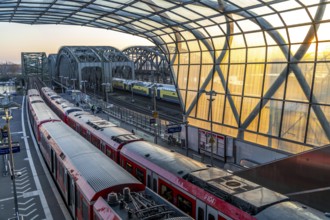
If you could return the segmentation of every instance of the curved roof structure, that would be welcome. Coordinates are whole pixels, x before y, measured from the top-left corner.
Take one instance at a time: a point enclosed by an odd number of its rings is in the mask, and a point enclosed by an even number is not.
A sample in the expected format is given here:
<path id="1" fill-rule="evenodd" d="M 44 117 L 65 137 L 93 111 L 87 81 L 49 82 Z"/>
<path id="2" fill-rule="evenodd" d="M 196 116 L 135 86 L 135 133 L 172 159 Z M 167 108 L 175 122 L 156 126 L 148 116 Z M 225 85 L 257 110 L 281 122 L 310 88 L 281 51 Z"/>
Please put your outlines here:
<path id="1" fill-rule="evenodd" d="M 327 32 L 330 27 L 329 17 L 330 9 L 328 0 L 311 1 L 307 0 L 187 0 L 80 0 L 74 1 L 52 0 L 9 0 L 0 2 L 0 22 L 14 22 L 28 24 L 55 24 L 78 25 L 108 29 L 128 33 L 146 38 L 155 43 L 166 55 L 170 64 L 183 106 L 184 113 L 188 116 L 189 124 L 219 133 L 262 145 L 294 153 L 300 152 L 315 146 L 320 146 L 330 143 L 330 101 L 329 58 L 330 38 Z M 211 98 L 208 94 L 214 94 Z"/>

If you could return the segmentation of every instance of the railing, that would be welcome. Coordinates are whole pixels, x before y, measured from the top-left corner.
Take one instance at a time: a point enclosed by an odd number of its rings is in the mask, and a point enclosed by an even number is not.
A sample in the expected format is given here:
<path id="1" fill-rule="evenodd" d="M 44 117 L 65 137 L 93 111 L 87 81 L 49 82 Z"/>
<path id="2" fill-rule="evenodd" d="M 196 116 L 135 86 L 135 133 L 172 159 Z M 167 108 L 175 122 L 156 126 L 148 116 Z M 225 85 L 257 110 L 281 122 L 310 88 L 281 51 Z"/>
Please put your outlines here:
<path id="1" fill-rule="evenodd" d="M 93 104 L 96 108 L 100 107 L 104 113 L 111 117 L 115 118 L 121 121 L 134 126 L 135 129 L 142 130 L 147 133 L 154 135 L 154 125 L 150 125 L 150 119 L 154 117 L 147 115 L 143 114 L 126 108 L 112 104 L 107 103 L 100 99 L 95 99 L 97 98 L 90 97 L 86 99 L 85 98 L 84 94 L 82 94 L 82 100 L 85 100 L 90 108 Z M 157 119 L 157 137 L 161 137 L 160 138 L 165 141 L 169 141 L 168 140 L 171 135 L 172 139 L 176 139 L 175 145 L 181 146 L 181 140 L 180 133 L 175 133 L 170 135 L 166 133 L 167 129 L 167 125 L 174 123 L 172 122 L 161 119 Z"/>

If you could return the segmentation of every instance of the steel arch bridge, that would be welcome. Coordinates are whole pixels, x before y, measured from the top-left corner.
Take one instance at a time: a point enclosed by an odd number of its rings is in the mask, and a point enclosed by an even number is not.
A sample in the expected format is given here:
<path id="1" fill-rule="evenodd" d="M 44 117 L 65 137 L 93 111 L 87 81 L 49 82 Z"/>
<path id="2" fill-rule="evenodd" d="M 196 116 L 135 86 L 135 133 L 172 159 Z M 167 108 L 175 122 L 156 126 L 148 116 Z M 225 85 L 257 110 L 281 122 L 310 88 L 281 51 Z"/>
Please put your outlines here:
<path id="1" fill-rule="evenodd" d="M 43 81 L 48 81 L 50 80 L 47 73 L 48 72 L 47 59 L 46 53 L 42 52 L 23 52 L 22 54 L 21 52 L 21 57 L 22 73 L 25 78 L 27 78 L 31 76 L 37 76 L 41 77 Z"/>
<path id="2" fill-rule="evenodd" d="M 328 67 L 330 42 L 329 29 L 330 2 L 326 0 L 311 1 L 301 0 L 268 1 L 262 0 L 245 1 L 241 0 L 173 0 L 169 1 L 155 0 L 131 0 L 67 1 L 51 0 L 19 1 L 0 1 L 0 21 L 28 24 L 54 24 L 79 25 L 114 30 L 147 38 L 163 51 L 169 61 L 184 113 L 187 117 L 190 125 L 194 126 L 240 140 L 292 153 L 297 153 L 330 143 L 330 76 Z M 214 94 L 211 98 L 209 94 Z"/>
<path id="3" fill-rule="evenodd" d="M 122 52 L 115 48 L 110 46 L 65 46 L 59 49 L 56 59 L 56 64 L 52 67 L 54 67 L 52 78 L 60 82 L 68 87 L 75 88 L 82 88 L 82 81 L 88 81 L 86 88 L 95 90 L 95 92 L 100 93 L 105 90 L 102 86 L 103 83 L 108 83 L 112 81 L 112 77 L 122 77 L 134 79 L 135 78 L 134 65 Z M 112 91 L 111 85 L 109 90 Z"/>
<path id="4" fill-rule="evenodd" d="M 134 61 L 136 79 L 143 81 L 149 81 L 168 84 L 173 84 L 173 80 L 170 68 L 170 64 L 165 55 L 158 47 L 146 46 L 133 46 L 123 50 L 123 53 L 133 61 Z"/>

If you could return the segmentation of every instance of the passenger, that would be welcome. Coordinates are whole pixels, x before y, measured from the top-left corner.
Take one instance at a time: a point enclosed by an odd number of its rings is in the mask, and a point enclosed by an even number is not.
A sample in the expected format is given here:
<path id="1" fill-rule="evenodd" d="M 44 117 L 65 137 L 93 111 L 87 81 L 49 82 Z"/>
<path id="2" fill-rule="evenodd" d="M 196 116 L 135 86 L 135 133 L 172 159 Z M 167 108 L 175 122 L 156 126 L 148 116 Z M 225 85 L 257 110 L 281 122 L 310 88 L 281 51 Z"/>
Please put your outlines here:
<path id="1" fill-rule="evenodd" d="M 135 134 L 134 129 L 131 130 L 133 131 L 131 131 L 134 136 Z"/>
<path id="2" fill-rule="evenodd" d="M 95 107 L 96 106 L 92 105 L 91 110 L 94 115 L 95 112 Z"/>

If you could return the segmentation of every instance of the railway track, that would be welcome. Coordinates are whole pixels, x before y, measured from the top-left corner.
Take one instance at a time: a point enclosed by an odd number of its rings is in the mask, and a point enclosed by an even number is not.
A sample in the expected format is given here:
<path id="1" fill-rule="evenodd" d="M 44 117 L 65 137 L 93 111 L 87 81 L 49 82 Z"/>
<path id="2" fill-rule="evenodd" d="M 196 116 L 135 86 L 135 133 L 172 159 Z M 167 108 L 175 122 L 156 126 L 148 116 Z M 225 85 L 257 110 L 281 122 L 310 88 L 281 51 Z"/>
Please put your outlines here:
<path id="1" fill-rule="evenodd" d="M 117 92 L 109 95 L 108 100 L 111 104 L 114 104 L 120 107 L 129 109 L 137 112 L 143 114 L 151 116 L 153 111 L 153 102 L 151 98 L 135 95 L 134 96 L 134 102 L 132 102 L 132 98 L 131 93 L 120 91 L 115 91 Z M 156 101 L 157 107 L 157 111 L 160 119 L 161 119 L 175 123 L 182 123 L 182 112 L 179 105 L 165 102 L 158 100 Z M 36 77 L 29 77 L 29 88 L 36 88 L 40 89 L 42 87 L 47 86 L 41 81 Z M 102 99 L 103 97 L 99 95 L 92 92 L 87 91 L 87 95 L 96 99 Z"/>

